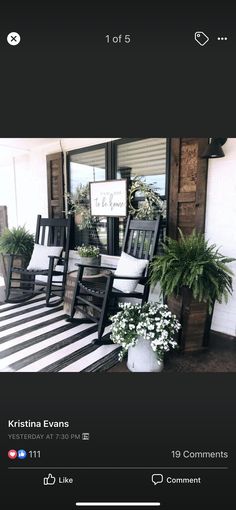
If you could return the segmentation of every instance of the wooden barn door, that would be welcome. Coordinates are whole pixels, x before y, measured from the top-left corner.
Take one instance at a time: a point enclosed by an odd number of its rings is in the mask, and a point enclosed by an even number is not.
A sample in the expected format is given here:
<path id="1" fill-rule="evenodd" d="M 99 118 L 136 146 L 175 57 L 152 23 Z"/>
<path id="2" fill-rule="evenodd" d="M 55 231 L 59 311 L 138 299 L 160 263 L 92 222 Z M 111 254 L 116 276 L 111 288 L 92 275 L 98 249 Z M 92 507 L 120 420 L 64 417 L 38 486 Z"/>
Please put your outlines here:
<path id="1" fill-rule="evenodd" d="M 204 232 L 206 200 L 207 178 L 208 159 L 201 159 L 201 155 L 208 142 L 208 138 L 173 138 L 171 141 L 171 158 L 169 188 L 169 203 L 168 226 L 168 235 L 173 238 L 178 238 L 178 226 L 186 234 L 190 234 L 194 228 L 199 232 Z"/>
<path id="2" fill-rule="evenodd" d="M 48 193 L 48 213 L 50 218 L 57 218 L 64 217 L 64 189 L 63 166 L 63 152 L 47 155 L 47 171 Z"/>

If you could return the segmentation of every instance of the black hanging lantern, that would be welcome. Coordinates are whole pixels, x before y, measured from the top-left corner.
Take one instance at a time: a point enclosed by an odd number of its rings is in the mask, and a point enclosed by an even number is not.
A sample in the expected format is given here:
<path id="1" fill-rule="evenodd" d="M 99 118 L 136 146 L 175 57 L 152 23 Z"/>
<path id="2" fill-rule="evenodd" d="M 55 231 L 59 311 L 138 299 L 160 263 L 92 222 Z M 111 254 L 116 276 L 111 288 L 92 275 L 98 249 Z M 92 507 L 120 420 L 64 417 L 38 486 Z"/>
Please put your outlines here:
<path id="1" fill-rule="evenodd" d="M 212 138 L 211 141 L 207 147 L 202 155 L 202 158 L 207 159 L 216 158 L 220 158 L 225 156 L 224 151 L 223 153 L 222 145 L 226 144 L 227 138 Z"/>

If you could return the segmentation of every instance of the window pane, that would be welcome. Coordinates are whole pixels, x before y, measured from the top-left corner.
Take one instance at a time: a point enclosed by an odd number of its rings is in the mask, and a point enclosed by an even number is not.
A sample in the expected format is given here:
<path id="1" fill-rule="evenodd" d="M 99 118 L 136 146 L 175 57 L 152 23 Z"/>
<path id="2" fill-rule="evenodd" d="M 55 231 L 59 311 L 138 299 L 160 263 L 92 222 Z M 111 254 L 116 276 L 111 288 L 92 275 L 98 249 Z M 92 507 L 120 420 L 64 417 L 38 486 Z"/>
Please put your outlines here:
<path id="1" fill-rule="evenodd" d="M 87 189 L 88 183 L 94 181 L 100 181 L 105 180 L 106 174 L 106 165 L 105 148 L 85 151 L 70 155 L 70 190 L 74 197 L 82 191 Z M 75 217 L 75 221 L 81 226 L 76 226 L 75 233 L 75 246 L 78 246 L 82 244 L 90 244 L 98 246 L 101 252 L 106 253 L 107 251 L 107 218 L 88 217 L 88 221 L 89 225 L 82 229 L 81 221 L 81 217 Z M 85 193 L 86 197 L 84 201 L 85 208 L 89 213 L 89 198 L 88 193 Z"/>
<path id="2" fill-rule="evenodd" d="M 143 177 L 146 183 L 150 185 L 163 199 L 165 199 L 166 181 L 166 138 L 150 138 L 137 141 L 117 145 L 117 178 L 129 178 L 132 180 L 135 176 Z M 120 217 L 119 226 L 119 251 L 121 251 L 123 241 L 125 224 L 125 219 Z"/>

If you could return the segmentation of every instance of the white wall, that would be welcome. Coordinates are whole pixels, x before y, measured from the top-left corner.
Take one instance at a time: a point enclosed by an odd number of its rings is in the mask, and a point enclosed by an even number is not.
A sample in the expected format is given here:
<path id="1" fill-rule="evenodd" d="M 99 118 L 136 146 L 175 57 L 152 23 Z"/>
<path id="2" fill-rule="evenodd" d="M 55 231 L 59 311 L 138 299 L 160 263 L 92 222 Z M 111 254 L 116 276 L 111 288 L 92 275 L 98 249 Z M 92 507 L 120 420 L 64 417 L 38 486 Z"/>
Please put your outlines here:
<path id="1" fill-rule="evenodd" d="M 48 215 L 47 196 L 47 185 L 45 159 L 41 153 L 36 155 L 33 151 L 32 153 L 12 158 L 6 166 L 0 166 L 0 205 L 7 205 L 8 219 L 9 227 L 25 225 L 27 229 L 34 233 L 36 224 L 36 218 L 37 214 Z"/>
<path id="2" fill-rule="evenodd" d="M 236 258 L 236 138 L 230 138 L 223 147 L 225 157 L 216 159 L 209 159 L 207 198 L 206 217 L 206 225 L 205 230 L 206 234 L 206 238 L 218 245 L 222 254 L 227 256 Z M 236 261 L 229 265 L 235 274 L 233 281 L 234 293 L 229 299 L 228 304 L 220 304 L 216 303 L 213 317 L 212 328 L 214 330 L 234 336 L 236 336 Z"/>
<path id="3" fill-rule="evenodd" d="M 47 178 L 46 155 L 61 151 L 66 152 L 74 149 L 96 144 L 108 142 L 114 140 L 114 138 L 65 138 L 57 141 L 49 139 L 47 143 L 31 149 L 19 151 L 19 156 L 17 150 L 8 151 L 7 157 L 4 151 L 4 157 L 1 162 L 1 146 L 0 149 L 0 205 L 6 205 L 8 212 L 8 221 L 9 227 L 25 225 L 28 230 L 33 233 L 35 232 L 36 220 L 37 215 L 48 216 L 47 185 Z"/>
<path id="4" fill-rule="evenodd" d="M 10 225 L 17 225 L 16 202 L 15 189 L 14 176 L 14 172 L 13 159 L 8 159 L 3 166 L 0 166 L 0 205 L 4 205 L 7 206 L 8 217 L 8 221 Z"/>

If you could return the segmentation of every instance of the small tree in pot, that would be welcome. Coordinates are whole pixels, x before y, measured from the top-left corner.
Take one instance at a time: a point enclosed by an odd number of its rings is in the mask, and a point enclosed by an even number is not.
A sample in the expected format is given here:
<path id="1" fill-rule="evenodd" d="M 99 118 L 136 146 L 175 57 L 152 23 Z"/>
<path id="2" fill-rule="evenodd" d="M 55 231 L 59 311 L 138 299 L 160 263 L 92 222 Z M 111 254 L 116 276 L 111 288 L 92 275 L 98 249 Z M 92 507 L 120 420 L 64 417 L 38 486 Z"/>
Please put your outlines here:
<path id="1" fill-rule="evenodd" d="M 31 257 L 34 246 L 34 236 L 28 232 L 24 226 L 23 227 L 19 226 L 18 228 L 14 227 L 11 229 L 5 229 L 5 230 L 0 238 L 0 255 L 1 267 L 5 282 L 6 283 L 9 267 L 11 260 L 10 256 L 14 256 L 14 267 L 18 267 L 23 268 L 27 266 Z"/>
<path id="2" fill-rule="evenodd" d="M 179 341 L 182 349 L 191 351 L 207 347 L 213 309 L 215 301 L 221 302 L 228 299 L 228 295 L 232 293 L 232 272 L 226 265 L 236 259 L 226 257 L 220 254 L 215 244 L 210 245 L 203 234 L 199 234 L 194 231 L 188 236 L 184 236 L 179 228 L 180 240 L 175 240 L 168 238 L 163 246 L 164 252 L 162 256 L 156 256 L 151 264 L 150 277 L 150 282 L 153 287 L 159 282 L 162 291 L 167 300 L 170 310 L 176 314 L 182 325 L 179 335 Z"/>

